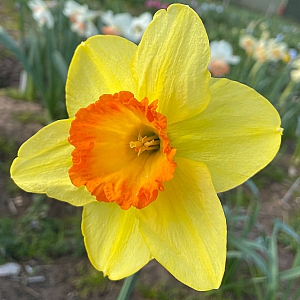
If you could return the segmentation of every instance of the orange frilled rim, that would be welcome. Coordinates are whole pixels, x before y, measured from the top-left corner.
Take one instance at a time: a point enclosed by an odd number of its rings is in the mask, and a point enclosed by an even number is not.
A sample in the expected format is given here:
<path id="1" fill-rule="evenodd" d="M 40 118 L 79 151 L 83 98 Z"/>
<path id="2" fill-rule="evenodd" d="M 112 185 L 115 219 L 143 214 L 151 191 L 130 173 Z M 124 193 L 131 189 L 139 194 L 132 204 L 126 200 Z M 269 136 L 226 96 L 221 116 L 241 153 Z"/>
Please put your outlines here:
<path id="1" fill-rule="evenodd" d="M 159 192 L 164 190 L 163 183 L 172 179 L 176 166 L 173 158 L 177 149 L 171 148 L 167 133 L 167 118 L 156 111 L 158 104 L 157 100 L 149 104 L 147 97 L 139 102 L 131 92 L 122 91 L 113 95 L 104 93 L 96 102 L 78 110 L 72 123 L 69 134 L 69 141 L 75 148 L 72 153 L 72 165 L 69 171 L 70 180 L 76 187 L 85 186 L 90 193 L 95 196 L 98 201 L 115 202 L 123 209 L 128 209 L 133 206 L 139 209 L 144 208 L 156 199 Z"/>

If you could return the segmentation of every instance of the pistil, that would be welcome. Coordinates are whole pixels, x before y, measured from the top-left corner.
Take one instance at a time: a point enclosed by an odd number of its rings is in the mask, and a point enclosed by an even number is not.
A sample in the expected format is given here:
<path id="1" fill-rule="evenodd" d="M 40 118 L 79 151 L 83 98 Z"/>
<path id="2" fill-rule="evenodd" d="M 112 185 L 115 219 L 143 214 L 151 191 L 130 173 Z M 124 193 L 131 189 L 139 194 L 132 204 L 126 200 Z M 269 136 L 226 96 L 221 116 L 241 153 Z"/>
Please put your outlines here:
<path id="1" fill-rule="evenodd" d="M 138 156 L 145 151 L 147 151 L 158 150 L 160 147 L 160 140 L 158 136 L 158 135 L 155 134 L 149 137 L 145 136 L 143 138 L 140 130 L 138 137 L 138 140 L 136 141 L 131 141 L 129 144 L 130 148 L 134 148 L 137 153 L 138 151 Z"/>

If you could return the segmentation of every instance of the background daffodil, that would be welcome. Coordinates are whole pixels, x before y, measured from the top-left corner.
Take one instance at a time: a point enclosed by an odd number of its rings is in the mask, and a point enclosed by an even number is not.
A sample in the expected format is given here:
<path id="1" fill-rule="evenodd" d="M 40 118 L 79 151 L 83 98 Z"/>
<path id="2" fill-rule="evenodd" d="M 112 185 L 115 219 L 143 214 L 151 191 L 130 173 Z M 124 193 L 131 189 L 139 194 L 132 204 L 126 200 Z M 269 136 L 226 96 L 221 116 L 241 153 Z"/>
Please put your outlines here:
<path id="1" fill-rule="evenodd" d="M 212 79 L 207 68 L 210 58 L 209 42 L 203 25 L 197 14 L 188 6 L 173 4 L 166 10 L 157 11 L 138 46 L 118 36 L 97 36 L 89 39 L 77 48 L 70 66 L 66 89 L 69 119 L 57 121 L 47 126 L 22 145 L 11 169 L 12 178 L 24 190 L 36 193 L 42 193 L 77 206 L 83 206 L 82 230 L 88 255 L 94 266 L 112 279 L 120 279 L 133 274 L 154 258 L 173 274 L 177 279 L 197 290 L 207 290 L 219 287 L 224 272 L 226 253 L 226 222 L 217 193 L 230 189 L 242 183 L 270 162 L 278 151 L 281 138 L 280 117 L 270 103 L 255 91 L 241 84 L 225 79 Z"/>

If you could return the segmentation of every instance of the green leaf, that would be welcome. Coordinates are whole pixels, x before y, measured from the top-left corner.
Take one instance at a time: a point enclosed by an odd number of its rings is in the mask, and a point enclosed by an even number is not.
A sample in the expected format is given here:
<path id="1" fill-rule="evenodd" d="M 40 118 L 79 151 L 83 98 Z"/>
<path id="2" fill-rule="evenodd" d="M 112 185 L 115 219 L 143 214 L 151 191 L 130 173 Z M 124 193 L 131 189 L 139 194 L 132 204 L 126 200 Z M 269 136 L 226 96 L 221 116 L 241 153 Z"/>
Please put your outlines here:
<path id="1" fill-rule="evenodd" d="M 279 273 L 279 280 L 282 281 L 286 281 L 295 279 L 300 278 L 300 266 L 296 267 L 283 271 Z M 255 283 L 259 283 L 266 282 L 267 281 L 267 277 L 265 276 L 261 277 L 254 277 L 250 279 L 250 280 Z"/>
<path id="2" fill-rule="evenodd" d="M 43 98 L 45 94 L 44 91 L 44 87 L 39 77 L 35 76 L 35 73 L 34 73 L 30 64 L 28 60 L 24 54 L 19 48 L 17 44 L 11 36 L 6 32 L 4 28 L 0 25 L 0 43 L 1 43 L 10 51 L 14 54 L 23 66 L 23 67 L 32 77 L 36 85 L 39 89 L 42 94 Z"/>
<path id="3" fill-rule="evenodd" d="M 62 80 L 64 82 L 66 81 L 68 70 L 68 66 L 66 62 L 61 53 L 57 50 L 56 49 L 52 55 L 54 65 Z"/>
<path id="4" fill-rule="evenodd" d="M 248 179 L 245 183 L 245 186 L 246 184 L 256 198 L 259 199 L 260 195 L 259 194 L 259 190 L 257 186 L 252 179 Z"/>
<path id="5" fill-rule="evenodd" d="M 300 266 L 298 266 L 293 268 L 280 272 L 279 277 L 281 281 L 283 281 L 295 279 L 300 277 Z"/>
<path id="6" fill-rule="evenodd" d="M 268 273 L 266 264 L 265 263 L 261 256 L 256 250 L 260 250 L 262 251 L 265 249 L 257 242 L 246 241 L 245 239 L 238 238 L 232 237 L 234 236 L 229 236 L 229 244 L 230 244 L 240 251 L 243 252 L 244 256 L 243 254 L 244 259 L 249 259 L 253 261 L 256 265 L 264 274 Z"/>
<path id="7" fill-rule="evenodd" d="M 279 275 L 278 264 L 277 243 L 277 233 L 274 227 L 274 231 L 270 239 L 269 244 L 268 254 L 269 258 L 268 271 L 268 284 L 267 286 L 268 292 L 270 299 L 273 299 L 274 295 L 275 295 L 279 285 Z"/>
<path id="8" fill-rule="evenodd" d="M 292 237 L 299 245 L 300 243 L 300 238 L 298 234 L 294 231 L 294 229 L 287 224 L 277 219 L 275 220 L 274 221 L 275 227 L 277 230 L 280 229 L 285 233 Z"/>
<path id="9" fill-rule="evenodd" d="M 236 258 L 240 259 L 243 258 L 243 253 L 240 251 L 229 250 L 228 252 L 227 250 L 227 258 Z"/>

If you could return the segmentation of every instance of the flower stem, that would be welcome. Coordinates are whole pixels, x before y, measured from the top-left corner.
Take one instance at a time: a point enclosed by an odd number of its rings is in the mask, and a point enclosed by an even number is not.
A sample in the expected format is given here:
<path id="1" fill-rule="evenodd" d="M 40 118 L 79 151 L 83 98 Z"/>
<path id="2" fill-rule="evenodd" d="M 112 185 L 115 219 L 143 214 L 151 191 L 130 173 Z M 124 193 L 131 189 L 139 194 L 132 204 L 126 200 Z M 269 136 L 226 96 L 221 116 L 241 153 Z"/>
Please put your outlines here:
<path id="1" fill-rule="evenodd" d="M 286 100 L 290 94 L 294 86 L 294 82 L 292 81 L 291 80 L 284 90 L 281 95 L 278 101 L 279 106 L 283 106 Z"/>
<path id="2" fill-rule="evenodd" d="M 117 300 L 128 300 L 130 295 L 132 291 L 139 273 L 140 272 L 136 272 L 136 273 L 126 278 L 125 279 L 121 289 L 117 298 Z"/>

